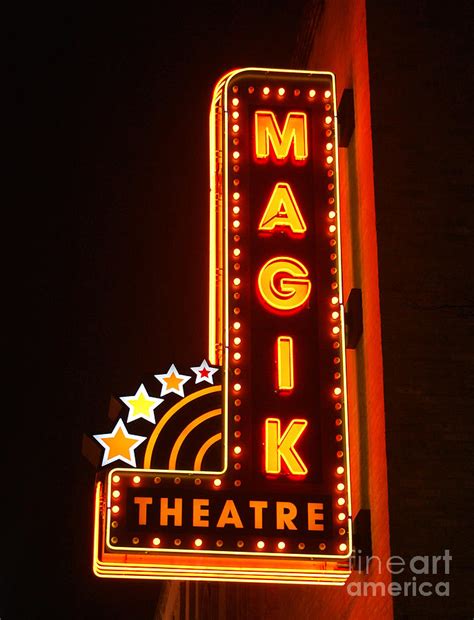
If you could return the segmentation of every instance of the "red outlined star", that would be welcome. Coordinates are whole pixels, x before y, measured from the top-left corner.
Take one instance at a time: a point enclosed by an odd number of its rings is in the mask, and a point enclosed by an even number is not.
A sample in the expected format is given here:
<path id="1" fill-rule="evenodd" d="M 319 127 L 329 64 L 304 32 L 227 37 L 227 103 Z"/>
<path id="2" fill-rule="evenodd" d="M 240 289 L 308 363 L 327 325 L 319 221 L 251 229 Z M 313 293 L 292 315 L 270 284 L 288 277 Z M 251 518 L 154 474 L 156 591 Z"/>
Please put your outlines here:
<path id="1" fill-rule="evenodd" d="M 218 371 L 218 368 L 210 367 L 206 360 L 203 360 L 200 366 L 195 367 L 191 367 L 191 369 L 196 375 L 195 383 L 197 384 L 202 382 L 206 382 L 214 385 L 213 375 Z"/>

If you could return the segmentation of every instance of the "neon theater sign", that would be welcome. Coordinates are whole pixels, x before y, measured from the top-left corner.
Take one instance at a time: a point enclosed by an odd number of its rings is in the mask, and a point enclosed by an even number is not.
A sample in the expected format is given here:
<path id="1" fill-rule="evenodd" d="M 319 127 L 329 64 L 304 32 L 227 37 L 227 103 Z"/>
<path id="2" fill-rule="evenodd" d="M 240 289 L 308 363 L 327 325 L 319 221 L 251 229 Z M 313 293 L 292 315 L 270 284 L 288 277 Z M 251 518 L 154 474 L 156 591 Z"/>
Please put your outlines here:
<path id="1" fill-rule="evenodd" d="M 215 87 L 210 116 L 210 277 L 209 350 L 207 359 L 194 366 L 175 366 L 155 376 L 156 385 L 141 385 L 134 395 L 121 397 L 125 412 L 111 432 L 94 436 L 104 450 L 101 469 L 97 474 L 93 566 L 97 576 L 216 581 L 249 581 L 341 585 L 348 579 L 352 540 L 345 374 L 344 309 L 342 304 L 334 76 L 330 73 L 255 69 L 243 69 L 226 74 Z"/>

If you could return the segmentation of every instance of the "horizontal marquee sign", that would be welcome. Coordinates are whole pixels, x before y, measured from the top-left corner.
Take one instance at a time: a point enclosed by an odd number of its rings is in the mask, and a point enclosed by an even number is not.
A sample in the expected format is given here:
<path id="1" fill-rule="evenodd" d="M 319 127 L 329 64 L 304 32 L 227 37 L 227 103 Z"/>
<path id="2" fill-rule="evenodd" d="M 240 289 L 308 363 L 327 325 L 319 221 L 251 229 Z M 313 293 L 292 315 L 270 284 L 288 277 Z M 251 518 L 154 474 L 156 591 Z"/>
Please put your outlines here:
<path id="1" fill-rule="evenodd" d="M 337 138 L 334 77 L 331 73 L 257 69 L 231 71 L 216 85 L 210 115 L 211 209 L 210 219 L 209 358 L 194 366 L 171 365 L 168 371 L 155 375 L 155 383 L 142 384 L 135 395 L 120 398 L 128 411 L 111 432 L 94 436 L 104 450 L 103 467 L 97 476 L 94 552 L 94 570 L 98 576 L 115 577 L 341 584 L 348 578 L 352 541 L 345 374 L 344 313 L 342 300 L 337 165 Z"/>

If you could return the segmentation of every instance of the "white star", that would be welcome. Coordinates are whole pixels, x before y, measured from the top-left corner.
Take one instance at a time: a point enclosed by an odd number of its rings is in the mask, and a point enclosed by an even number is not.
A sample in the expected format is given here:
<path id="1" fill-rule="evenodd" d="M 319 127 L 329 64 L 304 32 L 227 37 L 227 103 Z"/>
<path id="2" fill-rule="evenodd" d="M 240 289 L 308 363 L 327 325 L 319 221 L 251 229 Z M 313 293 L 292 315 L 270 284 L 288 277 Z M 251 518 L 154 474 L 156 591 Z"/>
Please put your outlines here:
<path id="1" fill-rule="evenodd" d="M 184 398 L 184 392 L 183 385 L 192 377 L 184 375 L 180 375 L 174 364 L 172 364 L 167 373 L 154 375 L 156 379 L 162 383 L 161 397 L 170 393 L 175 393 Z"/>
<path id="2" fill-rule="evenodd" d="M 213 376 L 219 369 L 209 366 L 206 360 L 203 360 L 200 366 L 195 367 L 191 367 L 191 370 L 196 374 L 196 378 L 195 383 L 197 384 L 203 382 L 207 382 L 214 385 Z"/>
<path id="3" fill-rule="evenodd" d="M 140 418 L 142 418 L 154 424 L 156 423 L 154 410 L 159 404 L 163 402 L 163 399 L 149 396 L 145 387 L 142 383 L 134 396 L 130 396 L 120 397 L 120 400 L 126 404 L 129 409 L 129 412 L 127 422 L 131 422 Z"/>
<path id="4" fill-rule="evenodd" d="M 148 438 L 145 437 L 129 434 L 122 420 L 120 418 L 111 434 L 106 434 L 94 435 L 94 438 L 105 448 L 102 464 L 104 466 L 118 460 L 120 460 L 136 468 L 135 449 Z"/>

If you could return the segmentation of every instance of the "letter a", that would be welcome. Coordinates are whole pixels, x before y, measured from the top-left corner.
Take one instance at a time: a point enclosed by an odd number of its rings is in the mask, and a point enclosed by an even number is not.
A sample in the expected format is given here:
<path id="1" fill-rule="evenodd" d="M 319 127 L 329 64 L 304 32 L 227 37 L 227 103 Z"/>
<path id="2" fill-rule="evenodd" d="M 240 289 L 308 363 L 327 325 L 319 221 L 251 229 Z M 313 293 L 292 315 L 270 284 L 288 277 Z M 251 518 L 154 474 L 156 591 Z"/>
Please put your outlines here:
<path id="1" fill-rule="evenodd" d="M 308 424 L 307 420 L 294 419 L 289 423 L 282 437 L 280 431 L 280 420 L 272 418 L 270 418 L 265 421 L 265 469 L 267 473 L 276 474 L 281 473 L 281 460 L 283 459 L 291 474 L 301 476 L 307 474 L 308 470 L 295 448 L 296 443 Z"/>
<path id="2" fill-rule="evenodd" d="M 296 234 L 303 234 L 307 228 L 290 186 L 288 183 L 277 183 L 274 188 L 271 196 L 259 225 L 258 230 L 263 231 L 272 231 L 276 227 L 289 227 L 291 231 Z"/>

